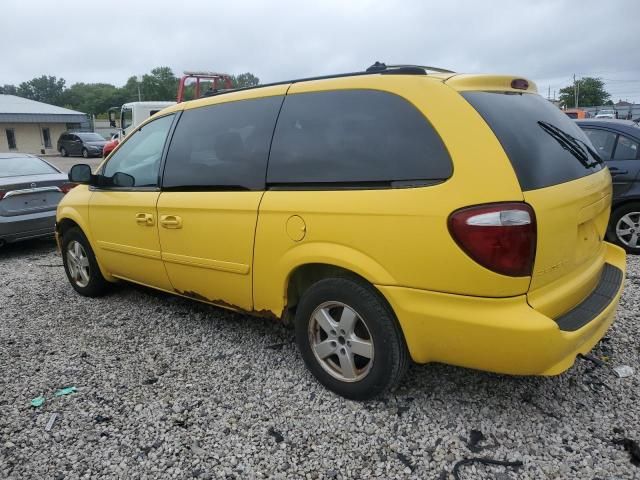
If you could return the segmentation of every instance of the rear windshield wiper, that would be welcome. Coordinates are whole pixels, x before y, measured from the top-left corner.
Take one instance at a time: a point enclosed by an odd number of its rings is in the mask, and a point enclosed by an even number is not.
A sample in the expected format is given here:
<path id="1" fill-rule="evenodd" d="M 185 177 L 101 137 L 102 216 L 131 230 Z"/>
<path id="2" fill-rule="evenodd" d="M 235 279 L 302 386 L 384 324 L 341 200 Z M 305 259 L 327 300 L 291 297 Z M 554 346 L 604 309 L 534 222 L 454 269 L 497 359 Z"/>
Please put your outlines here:
<path id="1" fill-rule="evenodd" d="M 599 156 L 587 143 L 571 135 L 557 127 L 547 122 L 542 121 L 538 121 L 538 124 L 564 148 L 574 155 L 586 168 L 592 168 L 603 163 L 602 159 Z M 593 160 L 588 159 L 590 154 Z"/>

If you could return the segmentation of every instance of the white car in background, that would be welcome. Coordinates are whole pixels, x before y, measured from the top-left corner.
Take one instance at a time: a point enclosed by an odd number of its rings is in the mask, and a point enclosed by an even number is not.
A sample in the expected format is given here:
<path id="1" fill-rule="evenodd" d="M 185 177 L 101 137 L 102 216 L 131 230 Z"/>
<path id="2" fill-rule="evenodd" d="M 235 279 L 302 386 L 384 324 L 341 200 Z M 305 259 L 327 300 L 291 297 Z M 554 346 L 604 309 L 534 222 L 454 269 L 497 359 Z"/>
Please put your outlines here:
<path id="1" fill-rule="evenodd" d="M 597 119 L 614 119 L 616 118 L 616 114 L 615 110 L 600 110 L 595 117 Z"/>

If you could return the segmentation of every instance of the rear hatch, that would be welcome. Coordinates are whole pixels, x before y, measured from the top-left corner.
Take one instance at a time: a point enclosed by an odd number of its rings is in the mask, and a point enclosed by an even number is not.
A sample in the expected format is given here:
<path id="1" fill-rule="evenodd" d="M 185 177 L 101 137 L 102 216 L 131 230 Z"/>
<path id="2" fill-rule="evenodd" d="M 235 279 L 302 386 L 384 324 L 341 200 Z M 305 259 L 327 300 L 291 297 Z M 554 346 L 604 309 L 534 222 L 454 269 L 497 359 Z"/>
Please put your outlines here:
<path id="1" fill-rule="evenodd" d="M 504 88 L 485 88 L 492 83 L 487 76 L 474 86 L 467 76 L 458 86 L 461 94 L 478 112 L 494 132 L 510 160 L 519 181 L 524 199 L 534 210 L 537 222 L 537 241 L 535 261 L 528 294 L 529 304 L 554 319 L 575 306 L 595 288 L 602 270 L 606 248 L 603 241 L 606 230 L 611 202 L 611 177 L 587 137 L 573 122 L 556 107 L 536 93 L 530 82 L 524 83 L 523 92 L 511 87 L 513 77 L 497 77 L 495 84 Z M 451 86 L 456 86 L 455 76 Z"/>

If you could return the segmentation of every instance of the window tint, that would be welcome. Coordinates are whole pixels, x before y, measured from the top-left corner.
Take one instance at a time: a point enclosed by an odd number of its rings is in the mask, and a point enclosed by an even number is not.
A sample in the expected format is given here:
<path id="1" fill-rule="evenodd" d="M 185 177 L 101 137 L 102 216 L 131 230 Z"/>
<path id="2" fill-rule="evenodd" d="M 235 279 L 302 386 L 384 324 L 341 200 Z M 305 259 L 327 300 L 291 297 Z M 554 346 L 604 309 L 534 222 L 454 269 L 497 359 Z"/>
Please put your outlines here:
<path id="1" fill-rule="evenodd" d="M 613 158 L 615 160 L 619 160 L 638 159 L 638 143 L 622 135 L 619 135 Z"/>
<path id="2" fill-rule="evenodd" d="M 470 91 L 462 93 L 463 97 L 478 111 L 496 135 L 510 160 L 523 191 L 538 189 L 574 180 L 595 173 L 603 168 L 601 161 L 590 153 L 589 149 L 593 150 L 589 140 L 579 127 L 559 109 L 538 94 Z"/>
<path id="3" fill-rule="evenodd" d="M 337 91 L 294 94 L 286 97 L 278 121 L 271 150 L 267 180 L 269 184 L 382 183 L 422 180 L 439 180 L 449 178 L 452 173 L 452 164 L 443 142 L 427 120 L 414 106 L 400 96 L 375 90 L 345 90 Z"/>
<path id="4" fill-rule="evenodd" d="M 269 147 L 276 119 L 282 100 L 281 96 L 249 100 L 245 100 L 214 105 L 184 111 L 175 130 L 168 153 L 163 179 L 163 188 L 264 189 L 264 184 Z"/>
<path id="5" fill-rule="evenodd" d="M 138 130 L 131 133 L 110 159 L 104 168 L 103 175 L 110 177 L 119 172 L 134 176 L 134 186 L 157 186 L 159 167 L 166 138 L 173 120 L 174 115 L 168 115 L 148 123 Z"/>
<path id="6" fill-rule="evenodd" d="M 611 159 L 611 157 L 616 140 L 616 134 L 612 132 L 604 130 L 588 128 L 583 128 L 583 129 L 595 148 L 597 153 L 601 156 L 602 159 L 607 160 Z"/>

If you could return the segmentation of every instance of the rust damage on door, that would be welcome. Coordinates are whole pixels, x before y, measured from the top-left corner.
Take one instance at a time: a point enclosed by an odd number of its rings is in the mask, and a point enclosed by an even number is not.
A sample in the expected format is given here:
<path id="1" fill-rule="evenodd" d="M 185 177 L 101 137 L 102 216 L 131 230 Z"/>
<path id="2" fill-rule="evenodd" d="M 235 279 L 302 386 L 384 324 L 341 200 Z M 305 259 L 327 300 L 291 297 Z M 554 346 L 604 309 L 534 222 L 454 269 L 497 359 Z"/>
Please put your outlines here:
<path id="1" fill-rule="evenodd" d="M 210 299 L 194 291 L 182 291 L 177 289 L 173 289 L 178 295 L 223 308 L 250 315 L 278 320 L 282 319 L 282 315 L 278 315 L 270 310 L 248 310 L 238 306 L 219 299 Z"/>

